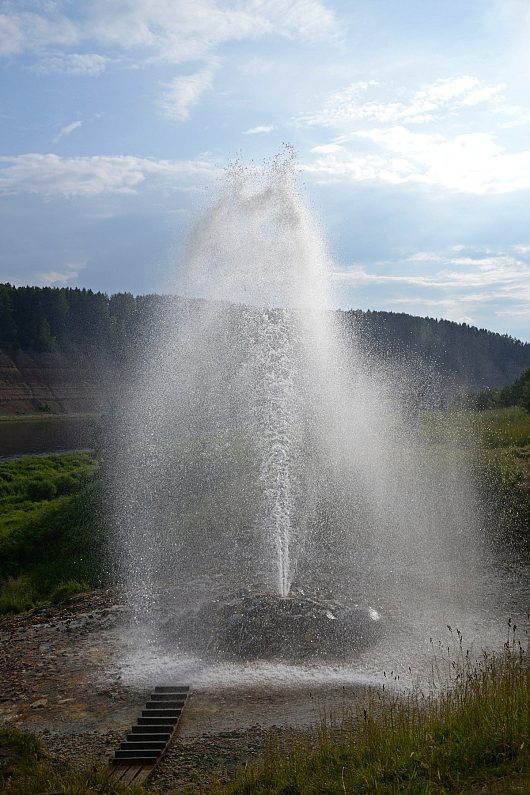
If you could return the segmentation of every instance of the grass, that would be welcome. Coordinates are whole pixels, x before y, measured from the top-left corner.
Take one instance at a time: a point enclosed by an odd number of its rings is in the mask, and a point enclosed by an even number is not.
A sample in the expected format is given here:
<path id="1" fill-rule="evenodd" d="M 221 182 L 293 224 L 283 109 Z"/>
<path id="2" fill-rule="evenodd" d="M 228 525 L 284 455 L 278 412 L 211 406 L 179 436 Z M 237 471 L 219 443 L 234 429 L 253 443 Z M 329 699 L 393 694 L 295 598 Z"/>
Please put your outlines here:
<path id="1" fill-rule="evenodd" d="M 101 551 L 105 546 L 104 534 L 101 522 L 101 497 L 95 476 L 98 466 L 91 455 L 85 451 L 47 456 L 32 456 L 0 462 L 0 614 L 19 612 L 46 601 L 57 601 L 98 583 L 102 574 Z"/>
<path id="2" fill-rule="evenodd" d="M 419 422 L 419 434 L 437 457 L 443 456 L 449 460 L 453 457 L 463 455 L 467 457 L 467 464 L 479 487 L 491 517 L 489 532 L 510 544 L 518 556 L 530 556 L 530 414 L 518 406 L 481 411 L 439 411 L 423 412 Z"/>
<path id="3" fill-rule="evenodd" d="M 31 578 L 25 574 L 18 577 L 9 577 L 0 583 L 0 615 L 22 612 L 33 607 L 37 601 L 36 596 Z"/>
<path id="4" fill-rule="evenodd" d="M 498 792 L 529 793 L 530 771 L 530 669 L 528 652 L 512 643 L 501 655 L 485 656 L 481 663 L 473 665 L 465 656 L 455 662 L 453 685 L 436 698 L 416 692 L 402 700 L 384 692 L 359 714 L 334 726 L 323 723 L 313 742 L 303 741 L 287 753 L 272 747 L 261 761 L 247 766 L 232 782 L 207 790 L 212 795 L 341 795 L 345 793 L 405 793 L 409 795 L 491 792 L 487 787 L 503 786 Z"/>
<path id="5" fill-rule="evenodd" d="M 488 448 L 504 448 L 508 447 L 521 448 L 530 447 L 530 414 L 519 407 L 508 407 L 510 408 L 486 410 L 474 413 L 472 426 L 482 445 Z"/>
<path id="6" fill-rule="evenodd" d="M 30 511 L 40 509 L 39 502 L 31 493 L 31 486 L 38 483 L 53 484 L 55 491 L 50 496 L 65 494 L 75 490 L 84 476 L 92 474 L 98 466 L 88 452 L 75 452 L 44 456 L 29 456 L 0 462 L 0 534 L 15 523 L 17 516 L 9 516 L 19 511 L 26 514 Z"/>
<path id="7" fill-rule="evenodd" d="M 71 764 L 55 760 L 48 755 L 36 737 L 13 729 L 0 727 L 0 791 L 6 795 L 33 795 L 33 793 L 62 793 L 66 795 L 119 795 L 125 792 L 129 795 L 142 795 L 146 791 L 138 787 L 126 788 L 108 778 L 108 771 L 94 765 L 80 769 Z"/>
<path id="8" fill-rule="evenodd" d="M 467 447 L 480 447 L 489 449 L 502 448 L 528 448 L 530 444 L 530 413 L 519 407 L 511 407 L 481 411 L 451 411 L 439 410 L 422 412 L 419 422 L 420 435 L 427 442 L 432 444 L 447 443 Z"/>

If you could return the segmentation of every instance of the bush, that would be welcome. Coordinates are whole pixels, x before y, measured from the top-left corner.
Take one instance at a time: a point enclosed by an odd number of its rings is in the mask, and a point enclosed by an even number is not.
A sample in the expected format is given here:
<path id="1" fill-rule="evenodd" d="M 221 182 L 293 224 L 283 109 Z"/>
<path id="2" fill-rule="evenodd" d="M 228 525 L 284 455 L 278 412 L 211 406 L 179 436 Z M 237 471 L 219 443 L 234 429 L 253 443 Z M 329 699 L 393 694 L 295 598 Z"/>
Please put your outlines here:
<path id="1" fill-rule="evenodd" d="M 56 496 L 57 492 L 57 487 L 53 481 L 46 479 L 40 479 L 38 480 L 33 480 L 28 482 L 27 487 L 27 495 L 30 500 L 35 501 L 49 500 Z"/>
<path id="2" fill-rule="evenodd" d="M 60 475 L 55 481 L 56 491 L 57 495 L 63 495 L 70 494 L 79 489 L 80 485 L 80 479 L 75 477 L 71 475 Z"/>

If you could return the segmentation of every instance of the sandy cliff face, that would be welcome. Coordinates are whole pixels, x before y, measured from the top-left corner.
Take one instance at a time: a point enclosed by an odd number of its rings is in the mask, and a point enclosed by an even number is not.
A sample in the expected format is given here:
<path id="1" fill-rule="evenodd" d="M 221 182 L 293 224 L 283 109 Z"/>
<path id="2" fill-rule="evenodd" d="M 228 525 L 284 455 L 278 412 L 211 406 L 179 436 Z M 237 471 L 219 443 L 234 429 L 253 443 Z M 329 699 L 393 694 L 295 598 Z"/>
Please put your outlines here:
<path id="1" fill-rule="evenodd" d="M 33 413 L 47 403 L 53 413 L 91 412 L 101 410 L 108 394 L 108 387 L 112 379 L 109 366 L 95 355 L 79 354 L 69 356 L 58 352 L 44 353 L 15 352 L 0 348 L 0 414 Z"/>

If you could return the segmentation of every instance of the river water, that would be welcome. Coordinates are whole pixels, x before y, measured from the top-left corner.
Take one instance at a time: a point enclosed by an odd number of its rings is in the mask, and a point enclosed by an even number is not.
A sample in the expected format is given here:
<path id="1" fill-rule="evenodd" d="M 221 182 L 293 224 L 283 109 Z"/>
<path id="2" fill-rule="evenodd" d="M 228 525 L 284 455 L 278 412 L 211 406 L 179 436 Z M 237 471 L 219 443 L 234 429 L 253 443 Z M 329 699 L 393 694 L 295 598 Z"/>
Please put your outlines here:
<path id="1" fill-rule="evenodd" d="M 57 415 L 47 416 L 38 417 L 19 417 L 0 420 L 0 458 L 12 457 L 22 455 L 51 453 L 95 447 L 98 425 L 98 415 Z"/>

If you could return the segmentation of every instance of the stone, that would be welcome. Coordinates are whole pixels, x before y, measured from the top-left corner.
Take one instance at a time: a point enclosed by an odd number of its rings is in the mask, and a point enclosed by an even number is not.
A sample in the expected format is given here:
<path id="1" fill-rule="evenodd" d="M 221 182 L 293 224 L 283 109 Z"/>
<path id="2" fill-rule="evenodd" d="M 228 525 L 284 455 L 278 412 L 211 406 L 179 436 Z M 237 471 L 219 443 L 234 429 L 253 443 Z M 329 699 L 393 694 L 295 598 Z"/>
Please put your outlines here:
<path id="1" fill-rule="evenodd" d="M 34 709 L 46 707 L 48 704 L 48 699 L 46 698 L 41 698 L 30 704 L 30 707 Z"/>
<path id="2" fill-rule="evenodd" d="M 373 608 L 354 605 L 346 606 L 327 596 L 306 594 L 302 589 L 295 589 L 285 598 L 257 587 L 240 589 L 236 594 L 228 594 L 202 606 L 196 613 L 171 617 L 164 622 L 162 629 L 168 642 L 184 649 L 191 647 L 196 653 L 218 659 L 253 661 L 262 659 L 300 662 L 340 660 L 347 660 L 376 640 L 381 634 L 382 624 L 380 615 Z"/>

